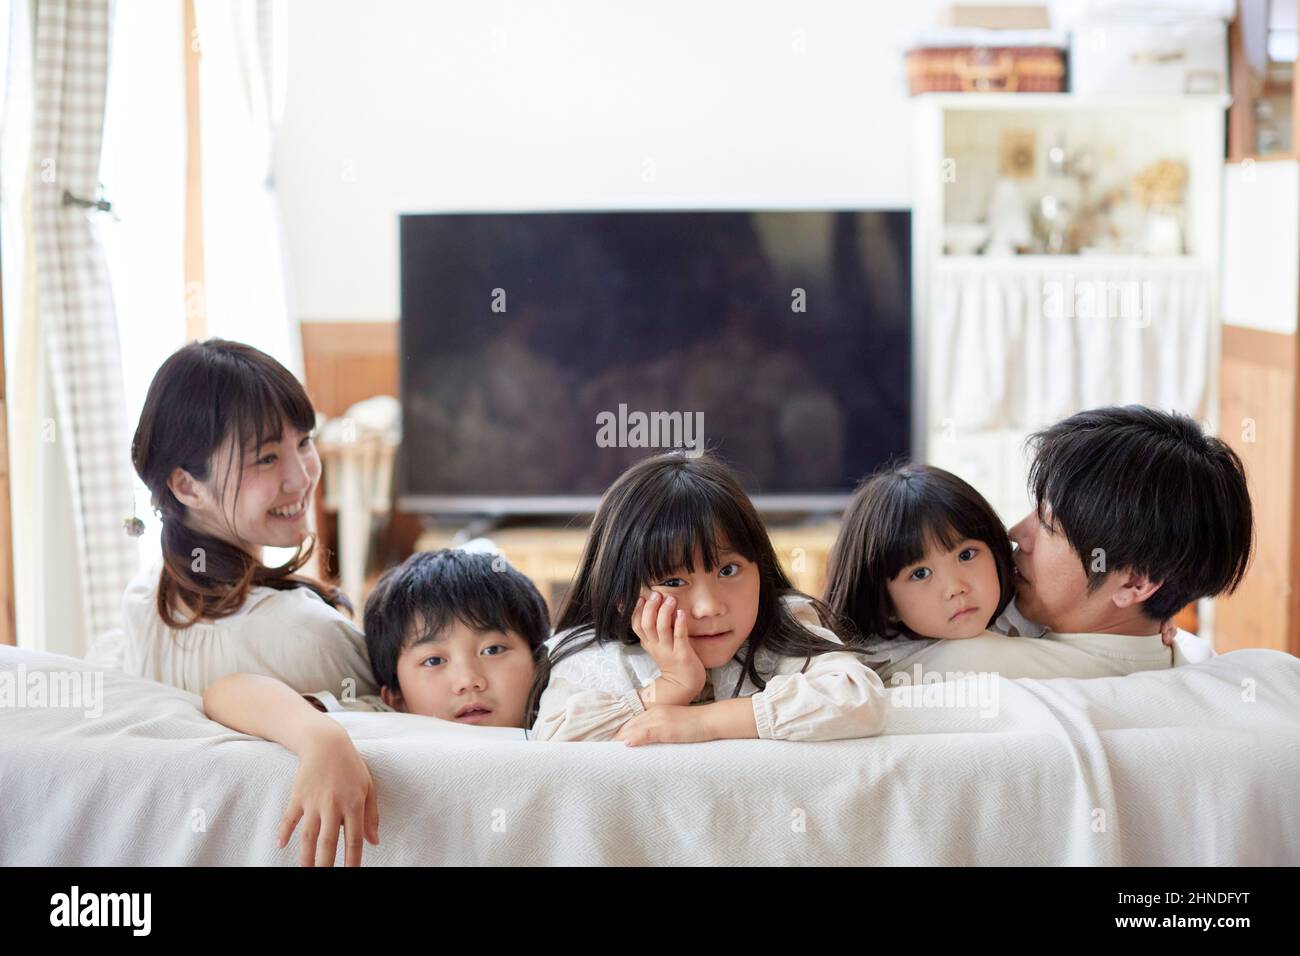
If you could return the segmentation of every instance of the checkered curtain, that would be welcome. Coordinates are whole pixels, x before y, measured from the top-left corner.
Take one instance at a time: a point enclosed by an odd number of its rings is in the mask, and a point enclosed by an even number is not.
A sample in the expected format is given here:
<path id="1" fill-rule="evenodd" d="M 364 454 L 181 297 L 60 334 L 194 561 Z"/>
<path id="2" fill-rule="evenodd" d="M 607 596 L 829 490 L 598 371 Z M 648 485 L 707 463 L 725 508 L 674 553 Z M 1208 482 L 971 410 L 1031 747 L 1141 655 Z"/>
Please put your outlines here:
<path id="1" fill-rule="evenodd" d="M 38 321 L 45 337 L 57 419 L 45 429 L 62 444 L 67 464 L 82 583 L 88 644 L 120 623 L 120 604 L 125 587 L 138 568 L 138 547 L 124 532 L 122 521 L 132 513 L 132 489 L 119 338 L 107 269 L 95 221 L 99 213 L 64 198 L 96 200 L 105 105 L 112 10 L 111 0 L 35 0 L 32 212 Z"/>

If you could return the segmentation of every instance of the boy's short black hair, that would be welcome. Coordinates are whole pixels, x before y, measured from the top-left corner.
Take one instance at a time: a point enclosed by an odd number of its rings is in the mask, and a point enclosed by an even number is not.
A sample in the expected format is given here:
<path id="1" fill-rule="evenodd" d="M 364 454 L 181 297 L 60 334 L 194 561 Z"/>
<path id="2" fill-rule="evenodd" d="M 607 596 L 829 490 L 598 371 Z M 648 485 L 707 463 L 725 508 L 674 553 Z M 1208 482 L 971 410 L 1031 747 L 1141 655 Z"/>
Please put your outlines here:
<path id="1" fill-rule="evenodd" d="M 1089 590 L 1097 589 L 1110 571 L 1131 570 L 1163 584 L 1142 606 L 1146 616 L 1162 623 L 1197 598 L 1233 592 L 1249 566 L 1253 540 L 1252 507 L 1243 465 L 1237 454 L 1219 438 L 1205 434 L 1197 421 L 1185 415 L 1135 405 L 1097 408 L 1076 414 L 1030 436 L 1028 443 L 1035 455 L 1029 471 L 1029 487 L 1042 520 L 1046 504 L 1051 510 L 1050 530 L 1062 531 L 1080 559 L 1089 578 Z M 1104 569 L 1093 570 L 1097 548 L 1104 557 Z"/>
<path id="2" fill-rule="evenodd" d="M 382 575 L 367 599 L 364 612 L 364 633 L 372 669 L 378 684 L 398 691 L 397 665 L 401 652 L 424 636 L 439 634 L 454 618 L 474 630 L 512 632 L 526 640 L 535 657 L 542 657 L 544 644 L 550 635 L 548 606 L 530 579 L 496 555 L 444 549 L 417 553 Z"/>

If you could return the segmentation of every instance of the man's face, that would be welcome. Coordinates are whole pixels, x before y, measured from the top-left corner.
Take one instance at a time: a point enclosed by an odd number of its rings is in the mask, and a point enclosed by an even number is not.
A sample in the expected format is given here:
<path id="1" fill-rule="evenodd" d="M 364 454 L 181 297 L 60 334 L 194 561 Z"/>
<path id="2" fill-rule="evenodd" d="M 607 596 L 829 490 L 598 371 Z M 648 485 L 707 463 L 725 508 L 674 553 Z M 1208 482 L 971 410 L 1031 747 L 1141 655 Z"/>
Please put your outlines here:
<path id="1" fill-rule="evenodd" d="M 1059 526 L 1052 530 L 1050 506 L 1043 504 L 1043 522 L 1036 512 L 1031 512 L 1008 532 L 1017 548 L 1012 558 L 1015 566 L 1016 603 L 1020 613 L 1058 633 L 1091 633 L 1105 614 L 1106 605 L 1111 605 L 1108 594 L 1111 589 L 1104 585 L 1093 593 L 1088 591 L 1088 576 L 1079 557 Z"/>
<path id="2" fill-rule="evenodd" d="M 1050 505 L 1044 501 L 1041 521 L 1037 512 L 1032 512 L 1010 529 L 1009 536 L 1017 547 L 1013 554 L 1017 607 L 1022 614 L 1058 633 L 1111 633 L 1139 635 L 1157 633 L 1160 625 L 1146 616 L 1142 604 L 1162 586 L 1128 569 L 1107 568 L 1107 575 L 1095 590 L 1089 591 L 1087 570 L 1060 527 L 1054 523 Z"/>

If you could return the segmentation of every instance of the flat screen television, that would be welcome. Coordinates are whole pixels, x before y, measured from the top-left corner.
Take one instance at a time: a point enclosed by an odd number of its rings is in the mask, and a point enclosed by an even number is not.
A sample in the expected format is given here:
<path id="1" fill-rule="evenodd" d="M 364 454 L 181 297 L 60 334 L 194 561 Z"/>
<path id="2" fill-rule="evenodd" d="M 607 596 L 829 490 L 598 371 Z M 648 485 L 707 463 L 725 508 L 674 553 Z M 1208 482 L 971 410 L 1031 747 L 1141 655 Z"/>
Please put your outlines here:
<path id="1" fill-rule="evenodd" d="M 410 214 L 400 218 L 402 447 L 397 468 L 399 500 L 404 511 L 428 514 L 590 513 L 609 484 L 632 462 L 673 447 L 710 449 L 733 465 L 759 508 L 771 511 L 838 510 L 845 505 L 856 482 L 884 462 L 911 453 L 913 410 L 910 301 L 910 214 L 906 211 L 781 211 L 639 211 Z"/>

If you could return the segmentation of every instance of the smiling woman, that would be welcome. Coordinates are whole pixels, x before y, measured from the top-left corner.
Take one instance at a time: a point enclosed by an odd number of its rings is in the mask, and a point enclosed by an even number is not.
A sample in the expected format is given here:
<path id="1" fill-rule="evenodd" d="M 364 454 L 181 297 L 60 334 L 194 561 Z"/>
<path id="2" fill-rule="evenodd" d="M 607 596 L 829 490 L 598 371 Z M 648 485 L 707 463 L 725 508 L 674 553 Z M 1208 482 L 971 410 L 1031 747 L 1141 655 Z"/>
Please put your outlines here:
<path id="1" fill-rule="evenodd" d="M 308 561 L 314 540 L 309 526 L 310 504 L 322 469 L 311 435 L 316 415 L 303 386 L 277 361 L 248 345 L 214 339 L 187 345 L 163 362 L 150 387 L 132 445 L 132 461 L 162 521 L 162 559 L 128 586 L 124 603 L 126 630 L 123 666 L 127 671 L 200 693 L 216 678 L 240 671 L 275 677 L 302 692 L 333 690 L 360 695 L 376 692 L 361 633 L 339 611 L 352 609 L 339 590 L 295 573 Z M 295 548 L 292 559 L 270 568 L 261 560 L 264 547 Z"/>

